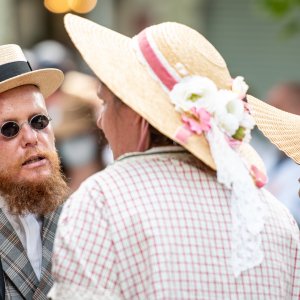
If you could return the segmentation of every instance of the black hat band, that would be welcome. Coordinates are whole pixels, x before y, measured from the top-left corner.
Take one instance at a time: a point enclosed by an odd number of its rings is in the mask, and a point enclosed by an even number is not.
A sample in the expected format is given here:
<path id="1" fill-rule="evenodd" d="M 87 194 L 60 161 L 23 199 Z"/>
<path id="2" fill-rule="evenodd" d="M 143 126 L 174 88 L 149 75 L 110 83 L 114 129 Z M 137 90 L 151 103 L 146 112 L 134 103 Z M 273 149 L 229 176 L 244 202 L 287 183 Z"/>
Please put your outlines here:
<path id="1" fill-rule="evenodd" d="M 13 62 L 1 65 L 0 68 L 0 82 L 4 81 L 22 74 L 32 71 L 32 69 L 29 63 L 30 62 L 24 61 L 15 61 L 17 62 Z"/>

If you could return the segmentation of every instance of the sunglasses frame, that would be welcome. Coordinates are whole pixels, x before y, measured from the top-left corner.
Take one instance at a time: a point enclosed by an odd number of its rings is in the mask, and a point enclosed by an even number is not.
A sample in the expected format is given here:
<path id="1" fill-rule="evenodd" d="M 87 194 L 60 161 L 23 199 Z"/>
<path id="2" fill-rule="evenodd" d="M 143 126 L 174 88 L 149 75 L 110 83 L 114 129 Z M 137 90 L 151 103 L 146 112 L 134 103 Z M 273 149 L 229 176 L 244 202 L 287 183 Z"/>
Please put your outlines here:
<path id="1" fill-rule="evenodd" d="M 26 121 L 20 124 L 18 122 L 14 121 L 7 121 L 2 124 L 0 128 L 0 134 L 7 139 L 11 139 L 17 136 L 20 132 L 24 124 L 28 124 L 32 130 L 39 131 L 43 130 L 48 127 L 49 124 L 52 119 L 51 118 L 51 117 L 44 114 L 37 114 L 33 116 L 32 116 L 30 120 L 28 121 Z M 2 131 L 3 126 L 4 126 L 8 123 L 12 123 L 17 124 L 18 128 L 18 130 L 16 134 L 12 136 L 9 137 L 3 134 Z M 40 117 L 38 116 L 46 117 L 47 121 L 48 119 L 48 124 L 43 128 L 42 129 L 38 129 L 34 128 L 31 124 L 32 124 L 32 120 L 37 117 Z"/>

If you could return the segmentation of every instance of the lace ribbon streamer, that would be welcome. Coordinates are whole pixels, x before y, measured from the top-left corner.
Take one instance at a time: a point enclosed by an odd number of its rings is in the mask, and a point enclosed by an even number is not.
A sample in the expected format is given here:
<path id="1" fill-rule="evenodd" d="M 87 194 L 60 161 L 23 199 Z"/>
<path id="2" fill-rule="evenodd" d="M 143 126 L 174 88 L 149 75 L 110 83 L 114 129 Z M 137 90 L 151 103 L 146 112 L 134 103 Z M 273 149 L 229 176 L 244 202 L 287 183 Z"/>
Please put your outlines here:
<path id="1" fill-rule="evenodd" d="M 232 249 L 231 264 L 235 278 L 237 277 L 244 271 L 259 265 L 263 260 L 263 252 L 261 248 L 261 232 L 264 226 L 265 212 L 265 207 L 261 199 L 261 194 L 264 190 L 259 190 L 255 185 L 252 178 L 238 153 L 231 148 L 226 141 L 223 134 L 212 119 L 211 122 L 211 130 L 206 134 L 210 147 L 212 155 L 217 167 L 217 175 L 218 181 L 232 191 L 231 194 L 232 233 Z"/>

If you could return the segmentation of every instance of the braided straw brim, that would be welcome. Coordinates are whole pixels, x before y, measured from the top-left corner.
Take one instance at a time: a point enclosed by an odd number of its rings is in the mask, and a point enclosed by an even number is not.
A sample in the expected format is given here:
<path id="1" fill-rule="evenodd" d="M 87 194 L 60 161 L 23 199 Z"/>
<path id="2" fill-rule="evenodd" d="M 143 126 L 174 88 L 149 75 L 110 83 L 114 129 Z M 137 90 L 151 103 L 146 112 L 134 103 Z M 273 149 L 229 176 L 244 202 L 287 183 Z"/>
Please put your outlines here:
<path id="1" fill-rule="evenodd" d="M 63 72 L 57 69 L 53 69 L 49 68 L 50 69 L 45 69 L 37 70 L 22 74 L 23 75 L 16 76 L 7 80 L 0 82 L 0 93 L 4 92 L 17 87 L 25 85 L 33 85 L 37 86 L 44 97 L 46 98 L 56 91 L 59 87 L 63 81 L 64 77 Z"/>
<path id="2" fill-rule="evenodd" d="M 117 96 L 127 105 L 144 118 L 154 127 L 166 136 L 180 144 L 211 168 L 216 170 L 216 166 L 211 154 L 208 142 L 204 136 L 192 135 L 185 144 L 175 138 L 175 133 L 182 125 L 180 114 L 176 112 L 174 106 L 171 102 L 168 94 L 163 89 L 159 82 L 153 78 L 146 68 L 139 60 L 134 49 L 132 39 L 86 19 L 68 13 L 65 17 L 65 27 L 73 42 L 87 63 L 95 73 L 109 88 Z M 159 50 L 171 60 L 171 64 L 182 63 L 190 75 L 196 75 L 207 76 L 216 83 L 219 88 L 231 88 L 231 79 L 226 64 L 220 55 L 210 43 L 197 32 L 183 25 L 175 23 L 165 23 L 153 27 L 160 33 L 155 36 L 161 45 L 168 45 L 168 41 L 176 41 L 172 58 L 167 48 Z M 200 47 L 191 54 L 182 42 L 183 37 L 188 42 L 190 47 Z M 258 155 L 254 165 L 263 165 Z"/>
<path id="3" fill-rule="evenodd" d="M 289 113 L 276 108 L 248 94 L 247 98 L 249 105 L 250 110 L 255 120 L 258 127 L 269 140 L 276 145 L 279 149 L 283 151 L 291 158 L 297 163 L 300 163 L 300 116 Z"/>

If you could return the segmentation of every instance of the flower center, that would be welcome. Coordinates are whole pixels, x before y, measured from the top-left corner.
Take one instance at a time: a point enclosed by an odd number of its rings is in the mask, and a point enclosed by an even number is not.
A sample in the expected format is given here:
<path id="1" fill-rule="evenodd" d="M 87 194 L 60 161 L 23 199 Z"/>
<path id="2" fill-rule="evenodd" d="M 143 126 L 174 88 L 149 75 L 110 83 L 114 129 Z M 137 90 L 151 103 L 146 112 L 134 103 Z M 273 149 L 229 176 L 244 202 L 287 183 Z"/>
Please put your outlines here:
<path id="1" fill-rule="evenodd" d="M 188 100 L 192 102 L 196 102 L 201 96 L 197 95 L 199 94 L 192 93 L 188 98 Z"/>

